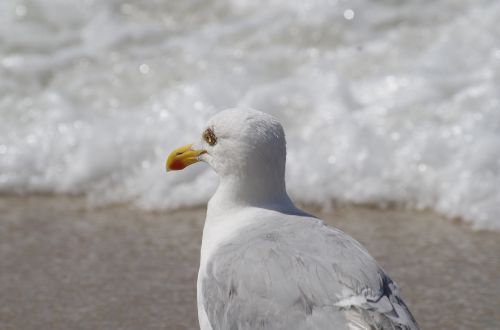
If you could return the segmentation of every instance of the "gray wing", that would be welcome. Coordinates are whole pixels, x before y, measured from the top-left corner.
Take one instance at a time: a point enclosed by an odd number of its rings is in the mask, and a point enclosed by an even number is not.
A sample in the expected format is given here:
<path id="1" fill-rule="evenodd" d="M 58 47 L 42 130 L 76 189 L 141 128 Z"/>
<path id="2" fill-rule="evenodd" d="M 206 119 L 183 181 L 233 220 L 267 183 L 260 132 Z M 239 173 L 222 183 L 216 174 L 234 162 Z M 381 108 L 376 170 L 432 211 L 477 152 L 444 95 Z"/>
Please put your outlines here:
<path id="1" fill-rule="evenodd" d="M 202 279 L 203 306 L 213 329 L 404 329 L 418 329 L 416 322 L 400 297 L 397 287 L 361 246 L 353 239 L 341 232 L 328 228 L 318 221 L 306 217 L 296 221 L 279 221 L 273 219 L 245 229 L 235 239 L 220 247 L 209 261 Z"/>

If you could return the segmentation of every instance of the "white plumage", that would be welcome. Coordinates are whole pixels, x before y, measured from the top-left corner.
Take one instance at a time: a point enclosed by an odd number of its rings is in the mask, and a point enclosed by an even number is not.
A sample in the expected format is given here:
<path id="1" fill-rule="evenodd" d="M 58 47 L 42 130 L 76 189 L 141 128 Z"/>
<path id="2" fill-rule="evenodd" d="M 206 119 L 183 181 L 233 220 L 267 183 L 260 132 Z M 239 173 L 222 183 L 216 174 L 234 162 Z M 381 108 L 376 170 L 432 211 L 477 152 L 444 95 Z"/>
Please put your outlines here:
<path id="1" fill-rule="evenodd" d="M 359 243 L 341 231 L 325 226 L 322 221 L 296 208 L 286 193 L 285 180 L 286 145 L 282 126 L 271 116 L 252 109 L 234 109 L 221 112 L 211 119 L 207 126 L 215 137 L 217 143 L 202 141 L 200 160 L 207 162 L 220 176 L 219 187 L 209 203 L 203 237 L 198 283 L 198 310 L 201 330 L 238 329 L 418 329 L 416 322 L 401 298 L 397 287 Z"/>

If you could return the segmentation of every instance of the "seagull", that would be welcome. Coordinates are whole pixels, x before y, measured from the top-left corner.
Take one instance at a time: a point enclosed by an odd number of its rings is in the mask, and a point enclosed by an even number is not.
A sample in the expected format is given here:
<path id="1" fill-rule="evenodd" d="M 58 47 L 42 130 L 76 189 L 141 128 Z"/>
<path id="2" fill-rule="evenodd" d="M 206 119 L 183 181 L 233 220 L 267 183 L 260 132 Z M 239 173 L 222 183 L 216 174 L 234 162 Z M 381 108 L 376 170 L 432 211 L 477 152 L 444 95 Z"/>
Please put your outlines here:
<path id="1" fill-rule="evenodd" d="M 361 244 L 340 230 L 328 227 L 319 219 L 297 208 L 286 192 L 285 179 L 286 145 L 284 130 L 278 120 L 269 114 L 248 108 L 236 108 L 219 112 L 209 120 L 199 142 L 176 149 L 167 157 L 166 171 L 180 170 L 199 161 L 207 163 L 219 176 L 218 188 L 208 203 L 207 212 L 203 233 L 197 288 L 198 317 L 201 330 L 266 329 L 349 329 L 419 329 L 417 323 L 401 297 L 399 289 Z"/>

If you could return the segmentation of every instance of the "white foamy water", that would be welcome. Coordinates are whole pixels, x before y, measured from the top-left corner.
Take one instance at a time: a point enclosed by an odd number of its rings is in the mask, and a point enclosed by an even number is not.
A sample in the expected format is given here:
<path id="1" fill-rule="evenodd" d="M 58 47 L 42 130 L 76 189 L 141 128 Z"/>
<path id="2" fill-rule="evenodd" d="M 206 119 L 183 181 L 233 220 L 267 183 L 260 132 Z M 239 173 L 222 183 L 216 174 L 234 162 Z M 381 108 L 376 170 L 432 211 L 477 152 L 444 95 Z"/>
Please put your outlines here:
<path id="1" fill-rule="evenodd" d="M 195 165 L 179 173 L 164 174 L 165 157 L 175 147 L 198 140 L 208 118 L 221 109 L 245 104 L 273 114 L 283 122 L 288 137 L 288 189 L 295 200 L 329 205 L 333 201 L 386 205 L 394 203 L 420 208 L 430 208 L 451 217 L 461 217 L 479 228 L 500 228 L 500 28 L 500 1 L 487 1 L 355 1 L 328 0 L 305 1 L 120 1 L 42 0 L 20 1 L 2 0 L 0 6 L 0 193 L 59 193 L 84 194 L 96 203 L 131 202 L 145 209 L 162 209 L 206 203 L 216 185 L 216 176 L 203 165 Z"/>

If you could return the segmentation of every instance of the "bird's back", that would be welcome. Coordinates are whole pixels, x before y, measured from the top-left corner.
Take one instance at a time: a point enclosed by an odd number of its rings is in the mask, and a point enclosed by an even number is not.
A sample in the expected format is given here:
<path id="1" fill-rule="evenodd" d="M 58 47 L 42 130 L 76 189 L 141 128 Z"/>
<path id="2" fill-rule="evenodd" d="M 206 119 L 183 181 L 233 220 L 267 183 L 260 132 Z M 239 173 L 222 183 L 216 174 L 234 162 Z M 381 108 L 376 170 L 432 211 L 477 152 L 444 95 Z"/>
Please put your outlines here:
<path id="1" fill-rule="evenodd" d="M 199 306 L 205 314 L 211 329 L 418 329 L 415 321 L 400 296 L 397 287 L 360 244 L 343 232 L 326 227 L 320 220 L 311 217 L 287 214 L 268 210 L 255 210 L 248 214 L 253 220 L 215 248 L 207 259 L 199 278 L 200 299 Z"/>

